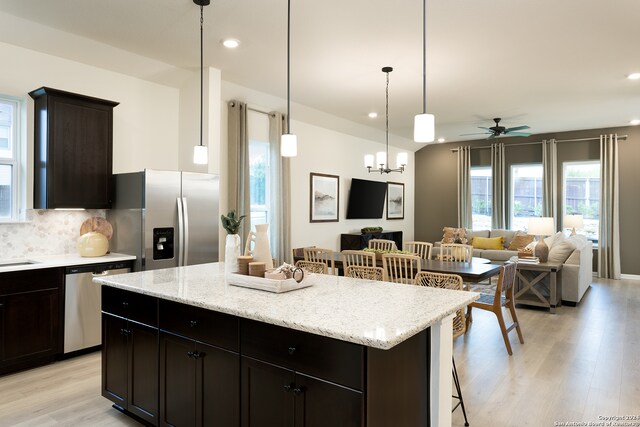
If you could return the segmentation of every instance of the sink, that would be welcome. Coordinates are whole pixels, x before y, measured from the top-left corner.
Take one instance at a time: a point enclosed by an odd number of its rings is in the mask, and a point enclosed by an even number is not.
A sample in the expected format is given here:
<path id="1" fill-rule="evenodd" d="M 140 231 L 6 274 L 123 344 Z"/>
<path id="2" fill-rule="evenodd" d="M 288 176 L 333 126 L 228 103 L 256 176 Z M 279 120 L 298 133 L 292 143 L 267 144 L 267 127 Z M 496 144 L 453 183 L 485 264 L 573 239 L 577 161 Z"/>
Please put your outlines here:
<path id="1" fill-rule="evenodd" d="M 0 268 L 4 267 L 8 267 L 19 266 L 35 264 L 37 263 L 36 261 L 24 260 L 11 260 L 7 261 L 0 261 Z"/>

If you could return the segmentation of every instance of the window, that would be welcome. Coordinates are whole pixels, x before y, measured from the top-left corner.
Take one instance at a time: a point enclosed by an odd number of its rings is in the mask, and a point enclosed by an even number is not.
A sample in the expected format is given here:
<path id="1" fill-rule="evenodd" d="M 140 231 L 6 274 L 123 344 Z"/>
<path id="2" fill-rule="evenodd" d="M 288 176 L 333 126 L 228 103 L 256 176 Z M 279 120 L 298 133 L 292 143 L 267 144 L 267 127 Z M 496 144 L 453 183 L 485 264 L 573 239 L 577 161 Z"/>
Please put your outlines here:
<path id="1" fill-rule="evenodd" d="M 511 165 L 511 203 L 510 228 L 513 230 L 526 230 L 528 226 L 528 221 L 530 217 L 537 217 L 542 215 L 542 203 L 543 191 L 542 186 L 543 168 L 541 164 L 527 164 L 523 165 Z"/>
<path id="2" fill-rule="evenodd" d="M 600 161 L 588 161 L 586 162 L 569 162 L 563 163 L 563 215 L 583 215 L 584 228 L 576 231 L 581 234 L 585 234 L 589 240 L 597 242 L 599 235 L 600 180 Z"/>
<path id="3" fill-rule="evenodd" d="M 249 110 L 248 113 L 249 153 L 250 197 L 250 219 L 252 225 L 270 223 L 270 158 L 269 125 L 268 118 L 265 114 Z"/>
<path id="4" fill-rule="evenodd" d="M 17 220 L 18 216 L 18 194 L 19 150 L 18 132 L 19 128 L 19 117 L 20 105 L 18 101 L 6 98 L 0 96 L 0 221 L 10 221 Z"/>
<path id="5" fill-rule="evenodd" d="M 492 221 L 492 175 L 490 167 L 472 167 L 470 172 L 471 176 L 472 217 L 472 223 L 473 230 L 486 230 L 491 229 Z"/>

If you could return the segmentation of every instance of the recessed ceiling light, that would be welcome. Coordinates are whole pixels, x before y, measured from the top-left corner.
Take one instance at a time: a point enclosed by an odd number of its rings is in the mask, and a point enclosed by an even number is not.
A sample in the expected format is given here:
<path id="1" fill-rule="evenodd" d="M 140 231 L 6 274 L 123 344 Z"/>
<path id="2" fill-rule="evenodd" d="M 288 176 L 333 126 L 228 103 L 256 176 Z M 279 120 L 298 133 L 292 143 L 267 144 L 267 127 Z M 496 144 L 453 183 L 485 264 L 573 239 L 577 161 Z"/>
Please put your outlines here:
<path id="1" fill-rule="evenodd" d="M 368 115 L 368 117 L 373 119 L 378 117 L 378 114 L 375 112 L 370 112 Z"/>
<path id="2" fill-rule="evenodd" d="M 446 139 L 441 137 L 440 139 L 439 137 L 437 141 L 440 143 L 442 143 L 446 141 Z"/>
<path id="3" fill-rule="evenodd" d="M 636 80 L 640 79 L 640 72 L 635 72 L 628 75 L 627 78 L 631 80 Z"/>
<path id="4" fill-rule="evenodd" d="M 640 125 L 640 119 L 634 119 L 630 121 L 630 124 L 635 126 L 636 125 Z"/>
<path id="5" fill-rule="evenodd" d="M 223 46 L 224 46 L 227 48 L 233 49 L 238 47 L 240 44 L 239 40 L 235 39 L 226 39 L 222 41 Z"/>

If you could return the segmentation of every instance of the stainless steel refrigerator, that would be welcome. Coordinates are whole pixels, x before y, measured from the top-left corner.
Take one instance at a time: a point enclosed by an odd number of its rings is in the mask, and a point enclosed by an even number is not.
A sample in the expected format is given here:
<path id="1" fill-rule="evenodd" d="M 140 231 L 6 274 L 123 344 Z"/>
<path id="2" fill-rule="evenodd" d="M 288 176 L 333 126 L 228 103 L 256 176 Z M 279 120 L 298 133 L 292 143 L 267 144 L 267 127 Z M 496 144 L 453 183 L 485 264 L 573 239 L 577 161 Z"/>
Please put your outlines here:
<path id="1" fill-rule="evenodd" d="M 219 179 L 218 175 L 188 172 L 153 170 L 147 169 L 142 172 L 115 174 L 115 196 L 112 210 L 107 210 L 107 217 L 113 228 L 113 235 L 110 246 L 110 251 L 134 255 L 137 257 L 133 271 L 148 270 L 198 264 L 218 261 L 219 205 Z"/>

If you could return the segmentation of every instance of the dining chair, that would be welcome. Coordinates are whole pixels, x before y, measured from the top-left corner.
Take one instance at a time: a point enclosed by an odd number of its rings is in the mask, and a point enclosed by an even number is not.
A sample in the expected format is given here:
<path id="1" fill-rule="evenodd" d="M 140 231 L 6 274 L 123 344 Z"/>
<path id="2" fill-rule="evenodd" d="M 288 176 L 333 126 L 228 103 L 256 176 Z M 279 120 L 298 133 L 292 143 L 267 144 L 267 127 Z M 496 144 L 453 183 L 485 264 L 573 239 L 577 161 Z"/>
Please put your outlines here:
<path id="1" fill-rule="evenodd" d="M 420 257 L 416 255 L 411 255 L 395 253 L 382 253 L 383 270 L 387 281 L 406 284 L 414 284 L 414 279 L 416 275 L 420 270 Z"/>
<path id="2" fill-rule="evenodd" d="M 328 274 L 328 268 L 326 264 L 322 262 L 317 262 L 300 260 L 295 263 L 295 266 L 300 268 L 309 273 L 313 273 Z"/>
<path id="3" fill-rule="evenodd" d="M 388 251 L 393 250 L 397 250 L 397 246 L 395 242 L 391 240 L 381 239 L 371 239 L 368 243 L 368 248 L 373 249 Z"/>
<path id="4" fill-rule="evenodd" d="M 304 260 L 314 262 L 321 262 L 327 265 L 330 273 L 329 274 L 335 275 L 336 273 L 334 255 L 334 251 L 330 249 L 319 248 L 315 247 L 307 247 L 303 248 Z"/>
<path id="5" fill-rule="evenodd" d="M 440 247 L 439 259 L 445 261 L 470 262 L 472 261 L 473 251 L 473 247 L 470 245 L 451 243 L 443 243 Z"/>
<path id="6" fill-rule="evenodd" d="M 417 254 L 422 259 L 431 259 L 431 252 L 433 245 L 432 243 L 419 241 L 412 241 L 403 243 L 403 250 L 408 252 Z"/>
<path id="7" fill-rule="evenodd" d="M 382 267 L 353 265 L 349 265 L 351 266 L 346 267 L 345 273 L 345 277 L 357 278 L 361 279 L 382 281 L 385 280 L 384 275 L 384 271 Z"/>
<path id="8" fill-rule="evenodd" d="M 423 286 L 454 290 L 463 290 L 463 279 L 458 275 L 421 271 L 416 275 L 415 282 L 416 285 Z M 452 413 L 461 406 L 465 421 L 465 426 L 469 426 L 458 374 L 454 359 L 452 355 L 452 373 L 457 395 L 451 396 L 459 401 L 453 408 Z M 453 340 L 465 333 L 466 329 L 466 325 L 464 309 L 458 309 L 453 320 Z"/>
<path id="9" fill-rule="evenodd" d="M 511 262 L 507 262 L 501 267 L 496 287 L 495 294 L 481 294 L 479 299 L 469 304 L 468 309 L 467 317 L 469 317 L 473 308 L 477 308 L 493 312 L 497 318 L 506 348 L 509 355 L 512 355 L 512 350 L 508 335 L 508 332 L 515 328 L 519 338 L 520 343 L 524 345 L 524 341 L 519 321 L 516 313 L 514 301 L 514 286 L 517 264 Z M 502 308 L 505 307 L 509 309 L 513 322 L 510 326 L 506 326 Z M 468 327 L 469 320 L 467 320 L 467 329 Z"/>
<path id="10" fill-rule="evenodd" d="M 296 248 L 292 248 L 292 255 L 291 264 L 295 264 L 296 260 L 296 258 L 304 258 L 304 248 L 306 247 L 300 247 Z M 314 246 L 309 246 L 306 248 L 312 248 L 316 246 Z"/>
<path id="11" fill-rule="evenodd" d="M 342 256 L 342 263 L 344 269 L 352 265 L 359 266 L 376 266 L 376 260 L 375 253 L 366 251 L 358 250 L 344 250 L 341 252 Z"/>

